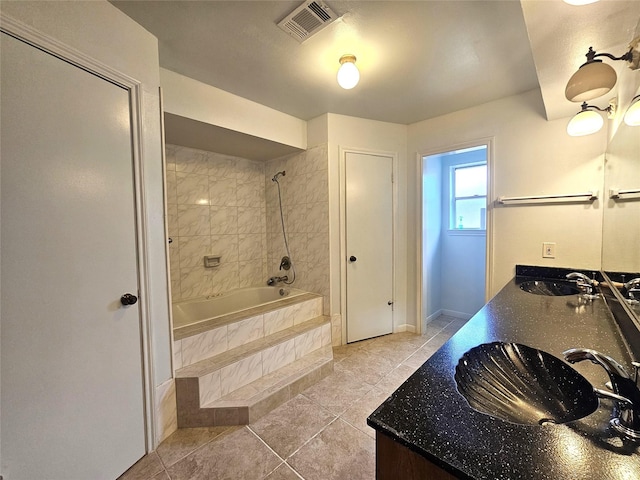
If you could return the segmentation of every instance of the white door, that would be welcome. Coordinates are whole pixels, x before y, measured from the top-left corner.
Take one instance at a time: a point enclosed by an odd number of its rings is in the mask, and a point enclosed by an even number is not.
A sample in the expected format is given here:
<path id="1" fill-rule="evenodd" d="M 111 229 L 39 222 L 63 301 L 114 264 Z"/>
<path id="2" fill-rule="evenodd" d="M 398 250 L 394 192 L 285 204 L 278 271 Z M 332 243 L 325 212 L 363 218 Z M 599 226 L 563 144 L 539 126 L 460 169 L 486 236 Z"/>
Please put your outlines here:
<path id="1" fill-rule="evenodd" d="M 120 297 L 127 292 L 138 296 L 136 232 L 129 91 L 2 33 L 1 38 L 1 264 L 1 397 L 2 475 L 8 480 L 65 479 L 114 479 L 145 454 L 145 422 L 139 303 L 123 307 Z"/>
<path id="2" fill-rule="evenodd" d="M 393 329 L 393 221 L 392 157 L 348 152 L 345 157 L 346 213 L 346 307 L 347 343 L 391 333 Z"/>

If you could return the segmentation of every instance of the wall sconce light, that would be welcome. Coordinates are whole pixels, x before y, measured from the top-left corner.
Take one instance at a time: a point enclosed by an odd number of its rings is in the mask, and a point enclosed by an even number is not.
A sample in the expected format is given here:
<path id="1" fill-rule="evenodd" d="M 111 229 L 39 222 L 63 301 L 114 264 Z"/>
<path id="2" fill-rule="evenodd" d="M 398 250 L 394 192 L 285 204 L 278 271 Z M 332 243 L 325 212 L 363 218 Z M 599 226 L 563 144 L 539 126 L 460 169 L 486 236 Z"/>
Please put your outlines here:
<path id="1" fill-rule="evenodd" d="M 569 80 L 565 90 L 565 95 L 567 99 L 573 102 L 584 102 L 601 96 L 607 93 L 614 87 L 617 80 L 617 76 L 615 70 L 609 65 L 596 58 L 597 57 L 604 56 L 614 60 L 623 60 L 631 63 L 630 68 L 638 69 L 638 62 L 640 59 L 639 51 L 634 56 L 634 45 L 632 45 L 628 52 L 620 57 L 616 57 L 608 53 L 597 53 L 590 47 L 586 55 L 587 61 L 572 76 Z M 636 48 L 639 43 L 634 40 Z"/>
<path id="2" fill-rule="evenodd" d="M 594 105 L 588 105 L 586 102 L 582 103 L 581 111 L 574 116 L 567 125 L 567 133 L 571 136 L 583 136 L 592 134 L 598 132 L 602 127 L 604 123 L 603 116 L 596 111 L 608 112 L 608 118 L 614 118 L 616 102 L 612 100 L 607 108 L 602 109 Z"/>
<path id="3" fill-rule="evenodd" d="M 351 54 L 346 54 L 339 58 L 340 67 L 337 74 L 337 83 L 344 89 L 352 89 L 358 84 L 360 77 L 359 70 L 355 64 L 356 60 L 355 56 Z"/>
<path id="4" fill-rule="evenodd" d="M 624 116 L 624 121 L 627 125 L 632 126 L 640 126 L 640 95 L 636 95 L 632 100 Z"/>

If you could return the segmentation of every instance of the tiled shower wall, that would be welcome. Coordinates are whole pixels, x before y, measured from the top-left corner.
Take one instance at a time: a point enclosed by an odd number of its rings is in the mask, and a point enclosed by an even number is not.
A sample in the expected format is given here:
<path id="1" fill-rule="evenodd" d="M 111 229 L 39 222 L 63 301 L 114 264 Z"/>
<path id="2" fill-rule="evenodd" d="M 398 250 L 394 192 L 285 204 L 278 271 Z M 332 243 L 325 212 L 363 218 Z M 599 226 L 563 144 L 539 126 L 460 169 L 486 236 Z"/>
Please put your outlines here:
<path id="1" fill-rule="evenodd" d="M 172 145 L 166 145 L 168 222 L 169 235 L 173 241 L 170 246 L 172 301 L 220 293 L 242 287 L 265 284 L 266 278 L 266 231 L 264 163 L 210 152 Z M 204 255 L 221 255 L 221 265 L 214 268 L 205 268 L 203 262 Z"/>
<path id="2" fill-rule="evenodd" d="M 271 179 L 277 171 L 285 171 L 286 175 L 280 179 L 284 218 L 291 256 L 293 260 L 296 273 L 294 287 L 323 295 L 325 315 L 329 313 L 329 224 L 328 201 L 328 154 L 326 145 L 321 145 L 300 153 L 266 162 L 265 175 L 267 182 L 265 186 L 268 245 L 268 275 L 291 275 L 291 271 L 287 272 L 278 270 L 281 258 L 286 252 L 282 233 L 277 186 Z"/>
<path id="3" fill-rule="evenodd" d="M 284 218 L 290 250 L 296 272 L 296 280 L 293 287 L 324 295 L 324 313 L 329 313 L 329 244 L 327 146 L 322 145 L 297 154 L 265 162 L 261 162 L 173 145 L 166 145 L 168 221 L 169 235 L 173 241 L 170 246 L 172 301 L 220 293 L 242 287 L 264 285 L 267 277 L 292 273 L 278 270 L 281 258 L 286 252 L 282 235 L 277 186 L 271 179 L 279 171 L 287 171 L 280 179 Z M 221 266 L 214 268 L 204 268 L 203 255 L 221 255 Z"/>

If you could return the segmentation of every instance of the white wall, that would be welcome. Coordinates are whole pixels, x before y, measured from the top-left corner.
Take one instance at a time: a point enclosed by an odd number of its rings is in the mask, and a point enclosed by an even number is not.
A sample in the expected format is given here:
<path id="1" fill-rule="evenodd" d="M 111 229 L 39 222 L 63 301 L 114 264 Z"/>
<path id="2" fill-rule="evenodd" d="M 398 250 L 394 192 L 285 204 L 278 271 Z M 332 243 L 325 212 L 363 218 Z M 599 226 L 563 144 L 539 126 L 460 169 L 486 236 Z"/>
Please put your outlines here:
<path id="1" fill-rule="evenodd" d="M 567 119 L 546 121 L 539 89 L 413 124 L 408 127 L 408 240 L 408 259 L 417 258 L 416 224 L 418 201 L 418 183 L 412 178 L 418 170 L 418 154 L 447 150 L 451 146 L 486 138 L 494 138 L 493 196 L 509 196 L 574 193 L 590 190 L 603 190 L 603 154 L 606 144 L 606 128 L 594 135 L 583 137 L 569 137 L 566 132 Z M 493 218 L 492 237 L 487 239 L 492 245 L 492 258 L 489 292 L 491 297 L 513 277 L 515 264 L 529 264 L 592 269 L 600 268 L 602 204 L 600 199 L 593 204 L 529 206 L 492 208 Z M 408 265 L 408 321 L 416 318 L 415 282 L 419 273 L 415 268 L 416 262 L 409 260 Z M 556 259 L 543 259 L 541 255 L 544 241 L 557 242 Z"/>
<path id="2" fill-rule="evenodd" d="M 166 112 L 220 127 L 295 147 L 305 149 L 307 145 L 307 127 L 305 121 L 190 78 L 165 69 L 160 69 L 161 82 L 163 90 L 163 107 Z"/>
<path id="3" fill-rule="evenodd" d="M 442 163 L 440 154 L 426 157 L 423 162 L 422 185 L 422 211 L 423 215 L 422 228 L 422 273 L 423 277 L 422 290 L 422 302 L 425 307 L 423 322 L 430 316 L 434 315 L 442 309 L 441 277 L 442 273 L 441 250 L 442 206 Z M 425 331 L 426 323 L 422 323 L 422 331 Z"/>
<path id="4" fill-rule="evenodd" d="M 441 156 L 442 168 L 441 176 L 442 190 L 442 228 L 440 233 L 441 255 L 441 269 L 439 282 L 441 286 L 441 308 L 448 314 L 458 314 L 462 318 L 471 318 L 485 303 L 485 273 L 486 235 L 484 231 L 470 232 L 451 230 L 449 226 L 451 189 L 450 172 L 452 166 L 486 160 L 486 150 L 474 150 L 468 152 Z"/>
<path id="5" fill-rule="evenodd" d="M 170 345 L 169 304 L 167 284 L 164 215 L 163 173 L 161 151 L 159 88 L 160 83 L 157 39 L 135 22 L 107 2 L 100 1 L 88 2 L 65 1 L 45 2 L 1 2 L 2 13 L 22 22 L 141 82 L 142 124 L 142 162 L 144 173 L 144 195 L 146 231 L 145 238 L 148 256 L 148 282 L 151 344 L 153 355 L 152 368 L 154 385 L 158 386 L 172 377 Z"/>
<path id="6" fill-rule="evenodd" d="M 340 293 L 341 289 L 340 266 L 340 230 L 342 223 L 340 216 L 340 148 L 359 149 L 367 151 L 377 151 L 397 154 L 398 174 L 396 178 L 398 195 L 396 210 L 396 228 L 394 242 L 396 284 L 395 289 L 396 294 L 394 308 L 395 327 L 405 323 L 407 306 L 406 290 L 407 236 L 406 195 L 407 163 L 406 150 L 407 126 L 334 114 L 329 113 L 309 122 L 317 133 L 325 130 L 317 122 L 323 123 L 326 118 L 328 143 L 329 179 L 329 208 L 331 275 L 331 293 L 330 308 L 331 314 L 340 314 Z"/>

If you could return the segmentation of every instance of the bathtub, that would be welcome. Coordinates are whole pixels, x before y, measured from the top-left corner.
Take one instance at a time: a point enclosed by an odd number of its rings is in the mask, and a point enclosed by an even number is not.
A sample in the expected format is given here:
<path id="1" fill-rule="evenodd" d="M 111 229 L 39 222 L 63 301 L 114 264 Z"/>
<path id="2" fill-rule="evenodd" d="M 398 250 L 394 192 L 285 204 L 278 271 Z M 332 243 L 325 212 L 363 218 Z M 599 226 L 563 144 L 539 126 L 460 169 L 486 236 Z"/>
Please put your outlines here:
<path id="1" fill-rule="evenodd" d="M 266 286 L 264 287 L 252 287 L 234 290 L 224 294 L 189 300 L 173 303 L 173 321 L 174 331 L 198 324 L 205 323 L 216 323 L 216 320 L 228 315 L 245 313 L 249 316 L 266 306 L 274 306 L 286 299 L 307 293 L 301 290 L 279 286 Z"/>

